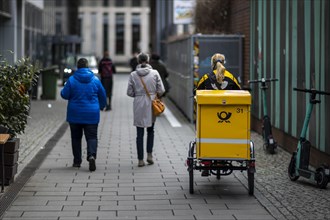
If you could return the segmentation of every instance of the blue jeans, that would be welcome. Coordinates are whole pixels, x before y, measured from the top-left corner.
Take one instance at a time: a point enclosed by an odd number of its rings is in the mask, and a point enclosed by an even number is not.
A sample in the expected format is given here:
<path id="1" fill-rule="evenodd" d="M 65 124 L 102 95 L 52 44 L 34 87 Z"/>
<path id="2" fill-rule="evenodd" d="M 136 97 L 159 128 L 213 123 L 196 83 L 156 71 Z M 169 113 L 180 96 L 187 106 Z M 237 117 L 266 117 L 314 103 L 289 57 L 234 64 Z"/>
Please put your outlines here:
<path id="1" fill-rule="evenodd" d="M 90 156 L 94 156 L 95 160 L 96 159 L 97 149 L 98 142 L 97 137 L 98 124 L 74 124 L 70 123 L 71 137 L 72 150 L 74 158 L 73 163 L 76 164 L 81 164 L 82 160 L 82 139 L 83 133 L 85 134 L 85 138 L 87 143 L 87 161 Z"/>
<path id="2" fill-rule="evenodd" d="M 136 142 L 137 148 L 138 160 L 143 160 L 144 156 L 143 140 L 144 138 L 144 128 L 142 127 L 137 127 L 137 135 Z M 152 153 L 153 149 L 154 137 L 154 124 L 153 122 L 152 126 L 147 128 L 147 153 Z"/>

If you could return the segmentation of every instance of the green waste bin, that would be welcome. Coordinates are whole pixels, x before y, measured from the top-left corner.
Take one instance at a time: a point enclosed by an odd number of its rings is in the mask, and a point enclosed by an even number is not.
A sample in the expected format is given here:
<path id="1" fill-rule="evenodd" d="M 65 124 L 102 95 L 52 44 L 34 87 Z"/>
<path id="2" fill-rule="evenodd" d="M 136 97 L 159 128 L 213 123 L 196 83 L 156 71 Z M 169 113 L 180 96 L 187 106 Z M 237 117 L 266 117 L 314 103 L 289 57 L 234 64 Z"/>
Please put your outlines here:
<path id="1" fill-rule="evenodd" d="M 41 99 L 54 100 L 56 99 L 57 91 L 58 70 L 58 69 L 57 65 L 43 69 L 41 72 L 42 80 L 42 92 Z"/>

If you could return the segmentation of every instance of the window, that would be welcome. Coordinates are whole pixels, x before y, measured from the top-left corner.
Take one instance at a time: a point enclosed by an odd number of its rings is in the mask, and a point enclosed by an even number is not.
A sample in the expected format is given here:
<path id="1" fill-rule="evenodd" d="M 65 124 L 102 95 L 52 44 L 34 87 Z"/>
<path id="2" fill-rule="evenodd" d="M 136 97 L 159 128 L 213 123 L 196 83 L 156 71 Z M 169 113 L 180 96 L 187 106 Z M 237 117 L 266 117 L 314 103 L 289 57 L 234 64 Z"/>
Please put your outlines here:
<path id="1" fill-rule="evenodd" d="M 97 20 L 96 13 L 92 13 L 91 16 L 91 25 L 92 23 L 91 28 L 91 45 L 92 53 L 96 53 L 96 47 L 97 35 L 96 31 L 97 33 L 96 26 Z"/>
<path id="2" fill-rule="evenodd" d="M 77 32 L 80 37 L 82 37 L 82 30 L 83 26 L 82 28 L 83 20 L 83 13 L 79 13 L 78 20 L 78 28 Z"/>
<path id="3" fill-rule="evenodd" d="M 141 0 L 132 0 L 132 5 L 133 7 L 137 7 L 141 6 Z"/>
<path id="4" fill-rule="evenodd" d="M 122 13 L 116 13 L 116 19 L 115 17 L 116 27 L 116 54 L 124 54 L 124 36 L 125 32 L 124 27 L 124 14 Z"/>
<path id="5" fill-rule="evenodd" d="M 55 19 L 55 30 L 57 34 L 62 34 L 62 13 L 60 12 L 56 12 Z"/>
<path id="6" fill-rule="evenodd" d="M 56 7 L 60 7 L 64 5 L 63 4 L 62 0 L 57 0 L 55 1 Z"/>
<path id="7" fill-rule="evenodd" d="M 31 39 L 30 38 L 30 31 L 26 29 L 25 30 L 25 39 L 24 39 L 25 41 L 24 46 L 25 44 L 24 54 L 27 55 L 29 54 L 30 48 Z"/>
<path id="8" fill-rule="evenodd" d="M 108 50 L 108 33 L 109 29 L 108 18 L 108 13 L 104 13 L 103 16 L 103 51 Z"/>
<path id="9" fill-rule="evenodd" d="M 109 7 L 109 0 L 103 0 L 103 6 L 107 7 L 108 5 Z"/>
<path id="10" fill-rule="evenodd" d="M 116 0 L 115 2 L 115 6 L 118 7 L 124 7 L 125 3 L 125 1 L 123 0 Z"/>
<path id="11" fill-rule="evenodd" d="M 11 4 L 10 0 L 0 0 L 0 13 L 3 17 L 3 15 L 8 16 L 10 17 L 11 9 Z"/>
<path id="12" fill-rule="evenodd" d="M 138 13 L 133 13 L 132 16 L 132 53 L 139 51 L 140 51 L 140 45 L 139 47 L 140 39 L 141 25 L 141 21 L 140 14 Z"/>

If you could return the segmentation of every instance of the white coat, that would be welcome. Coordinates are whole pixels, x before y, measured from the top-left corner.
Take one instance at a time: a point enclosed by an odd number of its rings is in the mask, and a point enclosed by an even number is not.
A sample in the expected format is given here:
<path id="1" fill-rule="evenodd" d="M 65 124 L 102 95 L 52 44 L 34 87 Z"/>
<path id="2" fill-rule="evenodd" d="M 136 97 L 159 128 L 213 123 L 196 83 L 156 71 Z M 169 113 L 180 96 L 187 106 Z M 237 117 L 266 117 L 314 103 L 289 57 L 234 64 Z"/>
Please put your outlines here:
<path id="1" fill-rule="evenodd" d="M 134 98 L 133 104 L 133 108 L 134 120 L 133 125 L 137 127 L 151 127 L 153 122 L 155 122 L 156 118 L 152 112 L 152 105 L 151 99 L 155 98 L 156 94 L 160 97 L 165 91 L 163 83 L 159 74 L 157 70 L 152 69 L 152 68 L 148 63 L 145 67 L 141 67 L 141 65 L 138 65 L 135 71 L 131 72 L 129 77 L 127 91 L 127 95 Z M 146 92 L 142 83 L 140 77 L 142 78 L 146 86 L 151 97 L 150 99 Z"/>

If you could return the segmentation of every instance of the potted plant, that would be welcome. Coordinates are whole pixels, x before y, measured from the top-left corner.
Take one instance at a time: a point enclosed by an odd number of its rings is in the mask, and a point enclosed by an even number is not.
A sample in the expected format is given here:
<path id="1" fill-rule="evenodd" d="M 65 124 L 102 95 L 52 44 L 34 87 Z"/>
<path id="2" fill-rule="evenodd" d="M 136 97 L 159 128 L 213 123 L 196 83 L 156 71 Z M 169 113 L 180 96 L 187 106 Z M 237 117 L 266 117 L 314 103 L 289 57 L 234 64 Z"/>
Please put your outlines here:
<path id="1" fill-rule="evenodd" d="M 37 83 L 38 75 L 38 65 L 33 65 L 31 61 L 27 58 L 23 58 L 19 60 L 13 65 L 9 64 L 0 54 L 0 125 L 8 130 L 8 134 L 10 134 L 10 138 L 4 146 L 4 150 L 5 184 L 7 185 L 13 182 L 15 174 L 17 173 L 17 164 L 19 144 L 19 139 L 16 135 L 24 133 L 29 115 L 30 103 L 30 94 L 29 92 L 34 84 Z M 1 168 L 0 172 L 2 172 Z"/>

